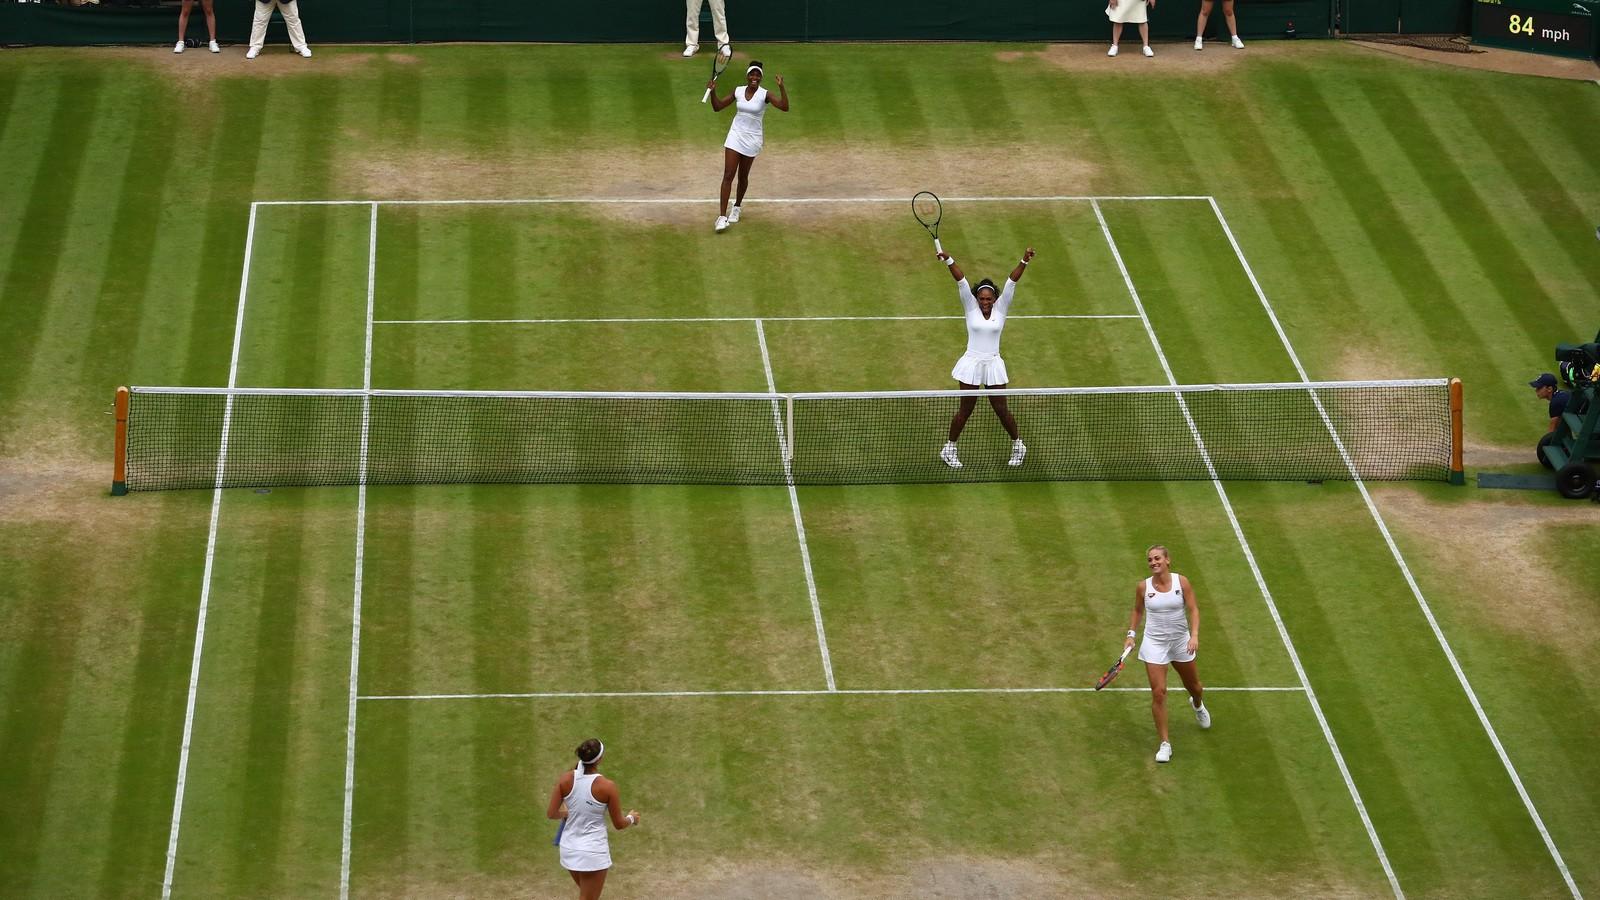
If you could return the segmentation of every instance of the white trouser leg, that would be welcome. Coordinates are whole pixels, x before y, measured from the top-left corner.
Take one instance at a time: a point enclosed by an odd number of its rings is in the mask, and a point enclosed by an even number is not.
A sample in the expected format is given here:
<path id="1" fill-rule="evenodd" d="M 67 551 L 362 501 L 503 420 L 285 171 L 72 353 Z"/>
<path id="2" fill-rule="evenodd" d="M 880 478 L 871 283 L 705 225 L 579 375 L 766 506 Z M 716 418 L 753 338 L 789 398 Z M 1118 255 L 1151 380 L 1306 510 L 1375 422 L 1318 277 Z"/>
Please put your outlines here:
<path id="1" fill-rule="evenodd" d="M 258 52 L 263 48 L 267 28 L 274 6 L 272 2 L 261 2 L 257 1 L 255 5 L 249 45 L 251 49 Z"/>
<path id="2" fill-rule="evenodd" d="M 712 12 L 713 27 L 719 46 L 731 43 L 729 36 L 725 11 L 725 0 L 709 0 Z"/>
<path id="3" fill-rule="evenodd" d="M 686 46 L 698 46 L 699 40 L 699 16 L 704 0 L 686 0 L 687 13 L 686 24 Z"/>
<path id="4" fill-rule="evenodd" d="M 297 0 L 276 0 L 286 24 L 292 46 L 298 51 L 308 49 L 306 39 L 298 11 Z"/>

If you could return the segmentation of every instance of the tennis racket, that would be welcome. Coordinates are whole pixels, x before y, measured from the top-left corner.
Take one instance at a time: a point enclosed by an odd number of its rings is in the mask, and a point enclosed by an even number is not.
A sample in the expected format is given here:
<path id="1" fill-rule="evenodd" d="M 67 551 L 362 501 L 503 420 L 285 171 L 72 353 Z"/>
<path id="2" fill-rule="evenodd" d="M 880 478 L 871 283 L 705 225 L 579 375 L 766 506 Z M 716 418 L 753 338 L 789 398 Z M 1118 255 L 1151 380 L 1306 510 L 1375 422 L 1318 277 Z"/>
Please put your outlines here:
<path id="1" fill-rule="evenodd" d="M 1110 684 L 1117 676 L 1123 668 L 1125 661 L 1133 646 L 1126 646 L 1117 661 L 1096 682 L 1094 688 L 1097 692 Z"/>
<path id="2" fill-rule="evenodd" d="M 712 82 L 716 81 L 731 62 L 732 52 L 731 45 L 724 44 L 719 46 L 712 60 Z M 702 103 L 708 102 L 712 89 L 708 86 L 702 98 Z"/>
<path id="3" fill-rule="evenodd" d="M 558 821 L 558 826 L 551 844 L 558 847 L 560 846 L 560 841 L 565 825 L 565 818 Z"/>
<path id="4" fill-rule="evenodd" d="M 943 253 L 938 234 L 939 223 L 942 217 L 942 205 L 938 197 L 931 192 L 923 191 L 916 194 L 912 199 L 913 212 L 917 220 L 931 234 L 937 252 Z"/>

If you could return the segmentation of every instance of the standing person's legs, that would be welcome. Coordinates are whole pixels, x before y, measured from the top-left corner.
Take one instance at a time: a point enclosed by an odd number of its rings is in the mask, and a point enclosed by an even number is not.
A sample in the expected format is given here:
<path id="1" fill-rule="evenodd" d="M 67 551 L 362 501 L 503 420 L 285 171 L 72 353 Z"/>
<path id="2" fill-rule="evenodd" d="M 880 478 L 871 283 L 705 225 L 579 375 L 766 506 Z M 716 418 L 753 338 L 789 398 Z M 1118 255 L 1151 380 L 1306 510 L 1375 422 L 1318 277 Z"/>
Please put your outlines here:
<path id="1" fill-rule="evenodd" d="M 298 11 L 297 0 L 275 0 L 283 17 L 288 30 L 291 44 L 296 51 L 304 53 L 309 50 L 302 24 Z"/>
<path id="2" fill-rule="evenodd" d="M 1148 22 L 1141 22 L 1139 25 L 1139 31 L 1142 43 L 1144 47 L 1148 48 L 1149 44 L 1149 29 Z"/>
<path id="3" fill-rule="evenodd" d="M 575 873 L 579 888 L 579 894 L 580 900 L 599 900 L 602 893 L 608 870 L 603 869 L 596 871 Z"/>
<path id="4" fill-rule="evenodd" d="M 1203 697 L 1204 687 L 1198 675 L 1196 662 L 1192 660 L 1188 662 L 1173 662 L 1172 665 L 1178 672 L 1186 690 L 1190 696 L 1191 707 L 1198 708 L 1204 705 Z"/>
<path id="5" fill-rule="evenodd" d="M 1119 22 L 1112 22 L 1112 38 L 1111 43 L 1113 47 L 1117 46 L 1120 42 L 1120 38 L 1123 28 L 1123 23 Z"/>
<path id="6" fill-rule="evenodd" d="M 1014 440 L 1019 439 L 1019 430 L 1013 414 L 1009 409 L 1006 397 L 995 395 L 989 397 L 991 406 L 1008 434 Z M 1006 385 L 996 385 L 995 389 L 1004 389 Z"/>
<path id="7" fill-rule="evenodd" d="M 1202 38 L 1205 32 L 1209 16 L 1212 11 L 1214 4 L 1214 0 L 1201 0 L 1200 10 L 1198 14 L 1195 34 L 1197 38 Z"/>
<path id="8" fill-rule="evenodd" d="M 960 398 L 957 412 L 953 416 L 948 433 L 948 439 L 950 443 L 955 443 L 959 438 L 975 408 L 978 398 L 975 393 Z M 957 382 L 959 387 L 963 391 L 977 391 L 977 386 L 961 382 Z"/>
<path id="9" fill-rule="evenodd" d="M 742 206 L 748 186 L 749 173 L 755 157 L 748 157 L 740 154 L 738 161 L 738 177 L 736 198 L 734 202 L 734 206 Z"/>
<path id="10" fill-rule="evenodd" d="M 209 40 L 214 43 L 217 41 L 217 36 L 216 19 L 214 7 L 214 0 L 202 0 L 202 5 L 207 24 Z M 188 4 L 185 4 L 185 11 L 187 11 Z"/>
<path id="11" fill-rule="evenodd" d="M 1146 667 L 1150 685 L 1153 717 L 1160 742 L 1165 743 L 1169 740 L 1168 730 L 1166 700 L 1167 672 L 1166 666 L 1146 662 Z"/>
<path id="12" fill-rule="evenodd" d="M 194 0 L 183 0 L 179 15 L 178 24 L 178 42 L 181 43 L 186 39 L 186 34 L 189 17 Z"/>
<path id="13" fill-rule="evenodd" d="M 728 31 L 725 9 L 725 0 L 710 0 L 714 33 L 720 45 L 732 43 Z"/>
<path id="14" fill-rule="evenodd" d="M 687 48 L 697 48 L 699 41 L 699 16 L 704 0 L 686 0 L 687 13 L 686 24 L 686 35 L 685 42 Z"/>
<path id="15" fill-rule="evenodd" d="M 260 52 L 263 47 L 267 28 L 274 6 L 272 0 L 256 0 L 249 45 L 249 51 L 252 55 Z"/>
<path id="16" fill-rule="evenodd" d="M 1223 5 L 1223 10 L 1225 21 L 1231 37 L 1238 38 L 1238 28 L 1235 13 L 1235 7 L 1234 0 L 1224 0 Z"/>
<path id="17" fill-rule="evenodd" d="M 726 216 L 728 211 L 728 204 L 734 178 L 741 168 L 739 161 L 745 157 L 730 148 L 725 148 L 725 160 L 724 171 L 720 187 L 720 199 L 719 216 Z"/>

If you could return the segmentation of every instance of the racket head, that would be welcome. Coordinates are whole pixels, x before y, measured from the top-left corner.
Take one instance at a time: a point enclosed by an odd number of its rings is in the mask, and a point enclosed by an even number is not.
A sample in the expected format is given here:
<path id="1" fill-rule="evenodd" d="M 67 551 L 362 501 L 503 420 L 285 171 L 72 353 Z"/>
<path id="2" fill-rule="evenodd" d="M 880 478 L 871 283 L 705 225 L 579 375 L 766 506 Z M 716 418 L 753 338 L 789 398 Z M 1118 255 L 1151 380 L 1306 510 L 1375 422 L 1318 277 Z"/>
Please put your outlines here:
<path id="1" fill-rule="evenodd" d="M 913 213 L 917 220 L 937 239 L 939 222 L 942 218 L 942 203 L 936 195 L 929 191 L 921 191 L 914 195 L 912 202 Z"/>
<path id="2" fill-rule="evenodd" d="M 721 44 L 712 58 L 712 76 L 713 80 L 717 79 L 726 69 L 732 60 L 732 49 L 730 44 Z"/>
<path id="3" fill-rule="evenodd" d="M 1101 690 L 1111 683 L 1123 669 L 1127 657 L 1133 648 L 1126 646 L 1118 660 L 1098 679 L 1094 687 L 1096 691 Z"/>

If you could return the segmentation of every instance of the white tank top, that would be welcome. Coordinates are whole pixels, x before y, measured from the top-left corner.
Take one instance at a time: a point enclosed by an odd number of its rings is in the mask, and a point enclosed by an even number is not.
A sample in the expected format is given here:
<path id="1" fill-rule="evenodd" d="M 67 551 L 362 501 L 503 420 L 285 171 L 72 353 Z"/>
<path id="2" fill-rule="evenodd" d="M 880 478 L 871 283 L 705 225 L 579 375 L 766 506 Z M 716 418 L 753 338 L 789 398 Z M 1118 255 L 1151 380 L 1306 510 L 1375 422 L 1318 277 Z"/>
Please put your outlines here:
<path id="1" fill-rule="evenodd" d="M 1159 591 L 1155 586 L 1153 577 L 1145 580 L 1143 586 L 1146 617 L 1146 637 L 1164 640 L 1188 637 L 1189 631 L 1180 575 L 1170 572 L 1171 582 L 1167 591 Z"/>
<path id="2" fill-rule="evenodd" d="M 731 129 L 759 136 L 763 134 L 763 118 L 767 105 L 767 89 L 758 87 L 753 98 L 746 99 L 747 85 L 742 85 L 734 90 L 737 112 L 731 125 Z"/>
<path id="3" fill-rule="evenodd" d="M 608 839 L 606 821 L 607 806 L 595 799 L 592 793 L 593 782 L 600 775 L 575 773 L 572 790 L 566 795 L 567 817 L 561 833 L 560 844 L 562 848 L 583 852 L 608 852 Z"/>

